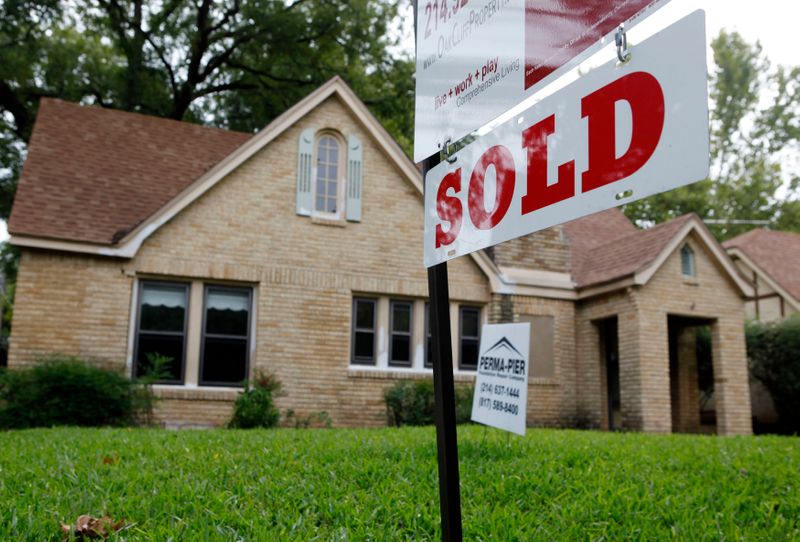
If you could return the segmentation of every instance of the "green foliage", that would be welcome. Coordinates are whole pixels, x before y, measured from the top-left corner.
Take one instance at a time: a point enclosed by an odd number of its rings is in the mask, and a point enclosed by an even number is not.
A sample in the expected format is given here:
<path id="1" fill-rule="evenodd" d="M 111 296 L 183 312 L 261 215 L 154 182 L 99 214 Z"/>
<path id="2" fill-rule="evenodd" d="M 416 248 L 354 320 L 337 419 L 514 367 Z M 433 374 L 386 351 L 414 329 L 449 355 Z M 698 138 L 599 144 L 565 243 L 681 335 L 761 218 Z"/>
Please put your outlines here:
<path id="1" fill-rule="evenodd" d="M 332 420 L 326 411 L 322 411 L 312 412 L 304 416 L 298 414 L 292 409 L 288 409 L 284 416 L 284 420 L 285 424 L 296 429 L 307 429 L 312 427 L 319 428 L 332 428 Z"/>
<path id="2" fill-rule="evenodd" d="M 434 424 L 434 409 L 435 401 L 433 381 L 428 379 L 414 381 L 408 380 L 402 380 L 384 391 L 384 398 L 386 403 L 389 425 L 395 426 L 410 425 L 414 426 Z M 456 410 L 456 423 L 463 423 L 469 422 L 471 416 L 473 392 L 474 388 L 470 386 L 459 386 L 455 388 Z"/>
<path id="3" fill-rule="evenodd" d="M 260 373 L 246 387 L 245 391 L 238 396 L 234 404 L 234 412 L 228 426 L 232 428 L 248 429 L 253 428 L 271 428 L 277 426 L 281 414 L 275 405 L 275 398 L 280 394 L 281 386 L 280 382 L 272 375 Z"/>
<path id="4" fill-rule="evenodd" d="M 4 370 L 0 375 L 0 429 L 42 427 L 58 425 L 99 426 L 117 426 L 134 424 L 142 407 L 141 394 L 134 383 L 121 374 L 92 366 L 74 357 L 54 355 L 29 368 L 17 370 Z"/>
<path id="5" fill-rule="evenodd" d="M 747 348 L 752 374 L 766 386 L 773 398 L 782 428 L 785 432 L 800 433 L 800 359 L 800 314 L 795 314 L 782 321 L 770 323 L 749 322 L 746 329 Z"/>
<path id="6" fill-rule="evenodd" d="M 797 151 L 800 132 L 800 67 L 771 69 L 759 43 L 749 44 L 738 33 L 723 31 L 712 42 L 716 69 L 712 75 L 710 87 L 711 109 L 711 177 L 704 181 L 626 205 L 624 211 L 629 218 L 642 225 L 662 222 L 692 211 L 702 218 L 723 222 L 708 225 L 720 240 L 728 239 L 754 228 L 757 224 L 734 224 L 733 220 L 766 221 L 771 228 L 800 231 L 800 193 L 797 179 L 782 167 L 785 157 Z"/>
<path id="7" fill-rule="evenodd" d="M 62 540 L 58 521 L 74 521 L 80 514 L 109 515 L 134 525 L 118 537 L 135 541 L 200 540 L 306 541 L 315 540 L 440 541 L 435 431 L 431 426 L 362 430 L 197 431 L 61 429 L 14 431 L 0 435 L 0 540 L 23 541 Z M 770 437 L 715 438 L 706 436 L 623 434 L 586 431 L 530 430 L 524 438 L 467 424 L 458 428 L 464 540 L 510 541 L 669 540 L 796 540 L 800 535 L 800 447 L 796 438 Z"/>

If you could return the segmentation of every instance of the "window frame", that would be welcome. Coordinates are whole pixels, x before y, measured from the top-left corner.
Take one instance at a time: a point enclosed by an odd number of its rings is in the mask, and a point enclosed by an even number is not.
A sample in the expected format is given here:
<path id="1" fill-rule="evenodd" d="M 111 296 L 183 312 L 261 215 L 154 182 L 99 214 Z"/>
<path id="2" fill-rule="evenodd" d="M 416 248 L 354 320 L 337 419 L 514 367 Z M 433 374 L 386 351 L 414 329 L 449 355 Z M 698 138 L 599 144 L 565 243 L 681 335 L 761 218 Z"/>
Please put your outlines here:
<path id="1" fill-rule="evenodd" d="M 141 332 L 142 300 L 147 285 L 175 287 L 180 285 L 184 291 L 185 300 L 183 326 L 181 334 L 183 339 L 182 344 L 182 358 L 180 362 L 180 380 L 158 380 L 154 384 L 169 385 L 185 385 L 186 379 L 186 362 L 188 331 L 191 297 L 191 282 L 179 281 L 139 279 L 138 284 L 136 315 L 133 351 L 132 378 L 138 378 L 139 354 L 139 341 Z M 143 333 L 166 336 L 178 336 L 177 332 L 144 331 Z"/>
<path id="2" fill-rule="evenodd" d="M 681 262 L 681 272 L 683 277 L 690 278 L 696 277 L 696 263 L 695 252 L 688 243 L 684 243 L 680 250 Z M 689 273 L 686 273 L 686 267 L 688 263 Z"/>
<path id="3" fill-rule="evenodd" d="M 431 314 L 430 316 L 431 305 L 429 301 L 424 302 L 424 313 L 425 319 L 423 331 L 424 335 L 422 339 L 424 347 L 423 358 L 423 369 L 433 369 L 433 349 L 431 323 Z"/>
<path id="4" fill-rule="evenodd" d="M 346 155 L 347 149 L 347 145 L 343 137 L 337 131 L 327 129 L 316 132 L 314 140 L 312 165 L 313 169 L 312 174 L 312 216 L 331 219 L 341 219 L 344 215 L 344 196 L 345 192 L 347 159 Z M 317 209 L 318 166 L 319 154 L 319 147 L 321 140 L 326 137 L 330 137 L 338 144 L 337 161 L 336 196 L 336 212 L 321 211 Z M 326 201 L 329 196 L 325 194 Z"/>
<path id="5" fill-rule="evenodd" d="M 244 383 L 238 383 L 207 381 L 203 380 L 205 357 L 206 337 L 226 339 L 240 339 L 243 337 L 236 335 L 214 334 L 206 334 L 208 298 L 209 291 L 213 289 L 222 291 L 237 292 L 245 291 L 248 295 L 247 335 L 245 337 L 245 381 L 250 375 L 251 349 L 253 313 L 253 288 L 246 286 L 232 286 L 203 282 L 203 299 L 201 324 L 197 380 L 198 386 L 207 387 L 231 387 L 240 388 L 244 387 Z"/>
<path id="6" fill-rule="evenodd" d="M 459 371 L 477 371 L 478 361 L 477 359 L 474 366 L 467 366 L 463 363 L 464 353 L 464 339 L 474 340 L 477 348 L 479 348 L 480 342 L 482 307 L 474 305 L 459 305 L 459 328 L 458 326 L 459 340 L 458 344 L 459 352 L 459 360 L 458 367 Z M 464 336 L 463 331 L 464 310 L 474 310 L 477 312 L 478 334 L 477 336 Z M 480 356 L 479 351 L 477 356 Z"/>
<path id="7" fill-rule="evenodd" d="M 409 368 L 413 367 L 414 355 L 413 333 L 414 329 L 414 301 L 398 299 L 390 299 L 389 306 L 389 324 L 388 367 L 396 367 Z M 396 332 L 394 328 L 394 307 L 397 305 L 404 305 L 408 306 L 409 314 L 409 327 L 408 332 Z M 394 359 L 394 338 L 395 334 L 408 337 L 408 349 L 409 357 L 407 361 Z"/>
<path id="8" fill-rule="evenodd" d="M 353 296 L 351 307 L 351 344 L 350 361 L 351 365 L 370 366 L 377 366 L 377 341 L 378 299 L 373 297 L 359 296 Z M 372 304 L 373 308 L 372 328 L 369 330 L 373 336 L 373 345 L 371 358 L 357 357 L 355 352 L 356 346 L 356 332 L 365 332 L 368 330 L 357 327 L 357 302 L 368 302 Z"/>

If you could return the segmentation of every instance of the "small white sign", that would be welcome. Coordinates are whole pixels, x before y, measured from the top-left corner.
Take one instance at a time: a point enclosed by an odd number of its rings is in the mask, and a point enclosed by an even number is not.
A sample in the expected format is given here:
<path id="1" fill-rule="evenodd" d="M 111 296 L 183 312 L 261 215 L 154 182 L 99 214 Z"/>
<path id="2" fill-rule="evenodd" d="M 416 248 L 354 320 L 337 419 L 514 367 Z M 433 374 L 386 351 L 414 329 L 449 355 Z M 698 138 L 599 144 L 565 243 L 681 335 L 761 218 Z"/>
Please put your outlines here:
<path id="1" fill-rule="evenodd" d="M 526 428 L 527 390 L 529 365 L 530 323 L 515 323 L 513 324 L 488 324 L 483 326 L 474 393 L 471 419 L 476 422 L 519 434 L 524 436 Z"/>
<path id="2" fill-rule="evenodd" d="M 424 262 L 426 267 L 514 238 L 703 179 L 708 175 L 709 139 L 705 29 L 704 12 L 699 10 L 632 48 L 632 60 L 620 66 L 616 57 L 457 152 L 454 163 L 443 162 L 429 171 L 425 180 Z"/>

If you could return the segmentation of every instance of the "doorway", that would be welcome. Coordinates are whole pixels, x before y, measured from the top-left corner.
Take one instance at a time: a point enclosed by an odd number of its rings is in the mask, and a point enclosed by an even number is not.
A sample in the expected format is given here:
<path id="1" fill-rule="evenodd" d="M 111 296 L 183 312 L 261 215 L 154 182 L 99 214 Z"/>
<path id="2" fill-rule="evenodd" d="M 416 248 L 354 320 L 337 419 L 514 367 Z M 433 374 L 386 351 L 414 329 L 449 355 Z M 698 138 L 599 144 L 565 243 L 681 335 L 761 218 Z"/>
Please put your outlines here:
<path id="1" fill-rule="evenodd" d="M 622 429 L 619 356 L 618 339 L 618 321 L 617 316 L 598 321 L 598 329 L 600 337 L 601 357 L 604 370 L 606 403 L 606 415 L 608 422 L 608 431 L 614 431 Z"/>

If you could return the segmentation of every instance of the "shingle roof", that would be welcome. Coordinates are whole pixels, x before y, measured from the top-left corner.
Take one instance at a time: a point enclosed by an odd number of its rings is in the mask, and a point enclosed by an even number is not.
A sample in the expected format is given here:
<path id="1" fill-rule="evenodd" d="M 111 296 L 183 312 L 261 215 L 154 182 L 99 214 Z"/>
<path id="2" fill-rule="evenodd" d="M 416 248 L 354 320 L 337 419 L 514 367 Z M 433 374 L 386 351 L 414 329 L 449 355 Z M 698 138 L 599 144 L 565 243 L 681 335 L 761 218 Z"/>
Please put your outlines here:
<path id="1" fill-rule="evenodd" d="M 55 99 L 42 99 L 9 223 L 9 231 L 13 234 L 101 244 L 113 244 L 163 206 L 195 180 L 251 137 L 251 135 L 122 111 L 83 106 Z"/>
<path id="2" fill-rule="evenodd" d="M 727 250 L 737 248 L 742 252 L 776 282 L 797 300 L 800 301 L 800 235 L 795 233 L 760 229 L 755 229 L 724 242 L 723 247 Z"/>
<path id="3" fill-rule="evenodd" d="M 637 230 L 617 208 L 602 212 L 565 224 L 565 232 L 570 241 L 571 249 L 572 277 L 579 288 L 605 283 L 631 275 L 653 262 L 685 224 L 692 219 L 694 215 L 685 215 L 645 230 Z"/>

